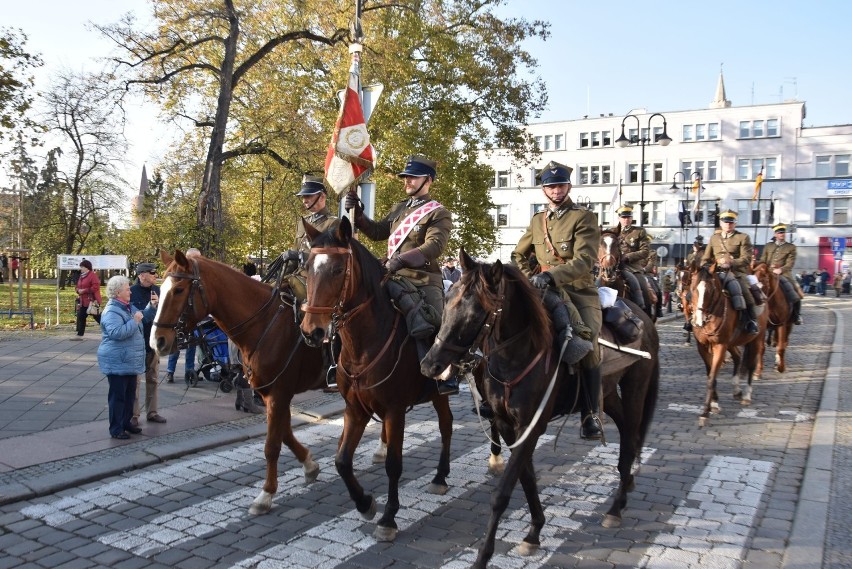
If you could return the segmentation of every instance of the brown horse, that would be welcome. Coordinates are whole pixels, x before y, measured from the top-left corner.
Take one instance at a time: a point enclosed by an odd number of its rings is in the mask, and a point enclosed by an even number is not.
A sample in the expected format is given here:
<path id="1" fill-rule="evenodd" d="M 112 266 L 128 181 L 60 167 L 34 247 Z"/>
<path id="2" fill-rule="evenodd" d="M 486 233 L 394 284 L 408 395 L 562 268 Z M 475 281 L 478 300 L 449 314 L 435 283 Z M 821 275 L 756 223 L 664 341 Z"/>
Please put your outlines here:
<path id="1" fill-rule="evenodd" d="M 449 457 L 453 418 L 447 396 L 438 395 L 436 381 L 422 375 L 415 344 L 408 335 L 404 319 L 394 307 L 383 285 L 386 272 L 378 260 L 360 243 L 352 237 L 352 229 L 348 218 L 344 217 L 336 230 L 320 233 L 307 223 L 305 228 L 313 246 L 306 262 L 308 299 L 301 327 L 308 343 L 316 346 L 325 339 L 339 334 L 342 345 L 338 360 L 337 377 L 339 389 L 345 400 L 344 425 L 335 461 L 336 467 L 363 519 L 372 519 L 376 512 L 376 502 L 372 495 L 366 494 L 353 473 L 353 458 L 368 421 L 375 416 L 382 420 L 387 449 L 385 467 L 388 478 L 388 494 L 386 508 L 374 531 L 377 541 L 394 541 L 398 530 L 395 516 L 399 509 L 398 487 L 402 471 L 402 451 L 406 413 L 415 404 L 431 401 L 437 412 L 442 445 L 437 472 L 428 488 L 430 492 L 444 494 L 448 488 L 446 480 L 450 466 Z"/>
<path id="2" fill-rule="evenodd" d="M 460 254 L 463 276 L 448 292 L 438 338 L 421 364 L 423 373 L 434 376 L 446 373 L 450 366 L 483 371 L 482 390 L 494 412 L 494 423 L 503 439 L 513 448 L 508 464 L 492 496 L 492 510 L 483 544 L 473 567 L 484 568 L 494 552 L 498 522 L 508 505 L 515 485 L 520 480 L 530 509 L 531 527 L 518 549 L 523 556 L 534 552 L 540 545 L 539 537 L 545 518 L 538 492 L 532 458 L 536 443 L 552 417 L 578 411 L 579 382 L 566 365 L 560 363 L 560 346 L 554 345 L 552 325 L 543 307 L 540 294 L 517 268 L 496 261 L 493 265 L 477 263 L 461 249 Z M 648 358 L 604 348 L 601 368 L 603 383 L 603 408 L 618 428 L 620 439 L 618 466 L 620 484 L 604 522 L 604 527 L 618 527 L 628 494 L 635 486 L 632 464 L 638 460 L 655 408 L 659 385 L 658 334 L 650 319 L 635 307 L 636 316 L 643 321 L 644 334 L 631 347 L 646 353 Z M 600 332 L 603 339 L 613 341 L 611 333 L 606 328 Z M 479 364 L 479 353 L 485 354 Z"/>
<path id="3" fill-rule="evenodd" d="M 629 299 L 639 304 L 634 294 L 642 297 L 644 312 L 648 315 L 652 322 L 656 322 L 656 307 L 651 301 L 648 291 L 644 290 L 636 292 L 631 289 L 623 275 L 624 270 L 621 266 L 621 259 L 622 255 L 619 243 L 620 236 L 613 229 L 603 229 L 601 235 L 601 239 L 598 250 L 598 260 L 597 264 L 598 272 L 596 283 L 600 287 L 607 287 L 616 290 L 619 297 Z"/>
<path id="4" fill-rule="evenodd" d="M 711 412 L 716 412 L 720 410 L 716 385 L 718 373 L 725 359 L 725 352 L 736 346 L 743 346 L 744 351 L 741 362 L 734 374 L 734 398 L 740 400 L 742 405 L 750 405 L 752 397 L 752 383 L 763 348 L 763 336 L 766 330 L 767 314 L 765 309 L 758 318 L 758 334 L 748 334 L 741 329 L 739 313 L 734 309 L 730 299 L 724 290 L 714 264 L 708 267 L 702 267 L 693 275 L 690 287 L 693 333 L 696 339 L 698 351 L 704 361 L 707 372 L 706 393 L 703 411 L 699 419 L 699 426 L 704 426 Z M 740 378 L 746 379 L 747 383 L 744 392 L 740 387 Z"/>
<path id="5" fill-rule="evenodd" d="M 793 313 L 781 287 L 780 276 L 774 273 L 766 263 L 758 263 L 753 270 L 754 274 L 762 285 L 762 290 L 767 298 L 766 303 L 768 314 L 768 322 L 767 327 L 769 334 L 773 335 L 776 349 L 775 364 L 777 371 L 783 373 L 786 369 L 785 354 L 794 325 L 792 318 Z M 755 376 L 761 377 L 763 369 L 763 359 L 761 356 Z"/>
<path id="6" fill-rule="evenodd" d="M 248 510 L 254 515 L 269 512 L 278 484 L 278 461 L 283 441 L 303 466 L 306 484 L 315 481 L 319 473 L 319 467 L 308 450 L 296 439 L 292 430 L 290 404 L 295 394 L 326 386 L 321 350 L 308 347 L 302 340 L 293 309 L 294 300 L 226 265 L 200 256 L 189 258 L 177 250 L 173 259 L 163 251 L 161 258 L 167 270 L 151 335 L 151 345 L 162 355 L 170 353 L 175 346 L 177 333 L 190 333 L 197 323 L 210 314 L 221 329 L 242 351 L 244 368 L 251 385 L 263 396 L 267 410 L 267 436 L 264 451 L 266 462 L 266 478 L 261 492 Z"/>

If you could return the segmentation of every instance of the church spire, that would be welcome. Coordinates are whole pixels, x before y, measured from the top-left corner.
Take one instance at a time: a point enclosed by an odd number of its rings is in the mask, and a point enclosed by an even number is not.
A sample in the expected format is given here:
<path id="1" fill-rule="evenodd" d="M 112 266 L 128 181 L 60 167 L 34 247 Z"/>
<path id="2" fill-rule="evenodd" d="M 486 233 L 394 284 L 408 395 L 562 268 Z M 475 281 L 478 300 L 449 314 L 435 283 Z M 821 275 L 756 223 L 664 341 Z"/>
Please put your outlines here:
<path id="1" fill-rule="evenodd" d="M 719 76 L 714 101 L 710 104 L 710 108 L 727 108 L 731 106 L 731 101 L 726 98 L 726 94 L 722 69 L 720 65 L 720 72 Z"/>
<path id="2" fill-rule="evenodd" d="M 146 166 L 143 163 L 143 166 L 138 194 L 132 199 L 131 208 L 131 223 L 133 227 L 138 228 L 142 217 L 146 198 L 149 192 L 149 183 L 146 170 Z"/>

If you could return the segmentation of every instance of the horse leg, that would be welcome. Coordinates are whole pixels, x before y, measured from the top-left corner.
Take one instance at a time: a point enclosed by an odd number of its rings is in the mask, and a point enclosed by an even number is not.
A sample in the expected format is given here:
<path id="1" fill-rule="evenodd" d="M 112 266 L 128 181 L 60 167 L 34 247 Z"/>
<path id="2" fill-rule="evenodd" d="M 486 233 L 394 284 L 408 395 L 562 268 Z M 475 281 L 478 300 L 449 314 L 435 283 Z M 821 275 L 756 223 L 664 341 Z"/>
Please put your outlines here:
<path id="1" fill-rule="evenodd" d="M 619 456 L 617 469 L 620 476 L 620 482 L 613 501 L 602 522 L 602 526 L 606 528 L 617 528 L 621 526 L 622 520 L 621 512 L 625 509 L 627 501 L 627 493 L 635 489 L 635 483 L 632 471 L 632 465 L 638 458 L 638 448 L 641 435 L 641 403 L 646 396 L 634 387 L 632 382 L 622 380 L 621 397 L 614 391 L 606 396 L 604 403 L 607 415 L 611 418 L 618 430 L 620 438 Z M 624 401 L 631 402 L 625 406 Z"/>
<path id="2" fill-rule="evenodd" d="M 372 495 L 366 494 L 354 474 L 353 470 L 354 454 L 366 427 L 369 418 L 362 410 L 351 405 L 347 402 L 344 414 L 344 425 L 335 459 L 336 468 L 356 506 L 357 510 L 365 520 L 370 520 L 375 516 L 377 509 L 375 500 Z"/>
<path id="3" fill-rule="evenodd" d="M 449 404 L 449 398 L 440 396 L 436 396 L 432 401 L 438 416 L 439 431 L 441 436 L 441 451 L 437 470 L 436 474 L 431 483 L 426 490 L 432 494 L 443 495 L 448 491 L 447 477 L 450 470 L 450 449 L 451 445 L 453 416 Z"/>
<path id="4" fill-rule="evenodd" d="M 380 464 L 385 462 L 387 457 L 387 435 L 383 424 L 380 435 L 380 440 L 372 459 L 373 464 Z"/>
<path id="5" fill-rule="evenodd" d="M 529 556 L 537 552 L 540 547 L 540 533 L 545 521 L 545 517 L 538 492 L 536 478 L 532 460 L 532 450 L 529 457 L 522 466 L 519 477 L 530 511 L 531 522 L 529 531 L 517 548 L 518 555 Z M 524 443 L 535 449 L 534 441 L 528 440 Z"/>
<path id="6" fill-rule="evenodd" d="M 264 484 L 260 493 L 250 505 L 249 514 L 254 515 L 265 514 L 271 510 L 273 498 L 277 491 L 278 481 L 278 461 L 283 440 L 287 437 L 285 430 L 290 430 L 290 412 L 289 401 L 281 405 L 276 405 L 273 397 L 267 397 L 267 435 L 264 448 L 264 453 L 266 461 L 266 476 Z M 309 452 L 295 441 L 290 431 L 289 438 L 297 445 L 298 449 L 288 444 L 300 461 L 304 463 L 305 457 L 309 456 Z"/>
<path id="7" fill-rule="evenodd" d="M 502 476 L 492 492 L 491 501 L 491 515 L 488 522 L 484 541 L 472 566 L 473 569 L 485 569 L 494 552 L 496 533 L 499 521 L 508 506 L 512 492 L 517 482 L 525 462 L 531 463 L 532 451 L 535 447 L 537 437 L 530 436 L 523 445 L 512 452 Z M 506 425 L 501 419 L 495 418 L 495 423 L 500 422 L 499 430 L 506 442 L 512 444 L 517 436 L 510 426 Z"/>
<path id="8" fill-rule="evenodd" d="M 751 405 L 752 399 L 752 384 L 756 368 L 763 354 L 764 345 L 759 339 L 746 345 L 744 349 L 744 365 L 742 371 L 742 375 L 746 381 L 746 388 L 742 395 L 741 405 L 746 406 Z"/>
<path id="9" fill-rule="evenodd" d="M 404 411 L 393 410 L 385 414 L 384 421 L 384 429 L 387 435 L 388 451 L 388 456 L 385 462 L 385 469 L 388 479 L 388 485 L 387 502 L 383 514 L 378 522 L 373 534 L 374 538 L 380 542 L 393 542 L 398 534 L 398 528 L 395 517 L 399 509 L 399 501 L 398 488 L 402 470 L 402 451 L 404 435 L 405 419 Z"/>
<path id="10" fill-rule="evenodd" d="M 788 322 L 780 326 L 777 330 L 777 343 L 775 360 L 776 370 L 780 373 L 786 372 L 786 366 L 785 355 L 790 329 L 792 324 Z"/>
<path id="11" fill-rule="evenodd" d="M 713 345 L 710 354 L 712 358 L 706 384 L 706 393 L 703 411 L 699 418 L 698 427 L 704 427 L 711 412 L 718 413 L 720 410 L 716 388 L 716 380 L 719 369 L 725 356 L 725 345 Z"/>
<path id="12" fill-rule="evenodd" d="M 499 443 L 500 437 L 494 421 L 491 422 L 491 440 L 488 473 L 493 476 L 498 476 L 502 475 L 505 469 L 505 463 L 501 454 L 502 448 Z"/>

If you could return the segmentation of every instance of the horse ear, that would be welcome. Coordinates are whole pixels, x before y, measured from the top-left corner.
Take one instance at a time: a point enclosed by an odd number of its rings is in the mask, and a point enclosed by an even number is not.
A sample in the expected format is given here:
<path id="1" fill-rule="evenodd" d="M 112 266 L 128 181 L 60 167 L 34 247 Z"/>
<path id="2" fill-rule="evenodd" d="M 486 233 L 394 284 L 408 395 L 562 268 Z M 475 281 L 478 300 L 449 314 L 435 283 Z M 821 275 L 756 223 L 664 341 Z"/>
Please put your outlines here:
<path id="1" fill-rule="evenodd" d="M 474 259 L 467 254 L 463 246 L 461 246 L 459 252 L 459 257 L 461 268 L 466 271 L 474 269 L 478 264 Z"/>
<path id="2" fill-rule="evenodd" d="M 348 244 L 352 236 L 352 226 L 350 221 L 347 216 L 343 216 L 339 224 L 337 229 L 336 236 L 339 241 L 343 243 Z"/>
<path id="3" fill-rule="evenodd" d="M 174 259 L 175 262 L 182 266 L 188 266 L 188 262 L 186 257 L 182 251 L 176 249 Z"/>
<path id="4" fill-rule="evenodd" d="M 503 276 L 504 268 L 502 262 L 498 259 L 491 265 L 490 272 L 490 280 L 492 285 L 496 287 L 500 282 Z"/>
<path id="5" fill-rule="evenodd" d="M 164 250 L 161 250 L 160 254 L 161 260 L 164 266 L 166 266 L 166 267 L 172 263 L 174 259 Z"/>

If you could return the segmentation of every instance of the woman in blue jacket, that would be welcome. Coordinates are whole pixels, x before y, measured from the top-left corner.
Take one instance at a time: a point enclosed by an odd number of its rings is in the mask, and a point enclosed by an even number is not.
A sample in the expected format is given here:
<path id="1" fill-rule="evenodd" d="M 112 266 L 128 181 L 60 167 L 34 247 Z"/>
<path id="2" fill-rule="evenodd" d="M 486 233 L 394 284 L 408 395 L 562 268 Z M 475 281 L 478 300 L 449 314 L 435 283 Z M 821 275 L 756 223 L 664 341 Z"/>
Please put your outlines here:
<path id="1" fill-rule="evenodd" d="M 130 426 L 135 398 L 137 375 L 145 372 L 145 350 L 142 326 L 143 313 L 133 308 L 130 303 L 130 280 L 126 277 L 118 275 L 108 279 L 107 288 L 108 302 L 101 315 L 102 340 L 97 352 L 99 368 L 107 377 L 109 384 L 108 398 L 109 420 L 109 432 L 114 439 L 129 439 L 129 433 L 140 434 L 142 428 Z"/>

